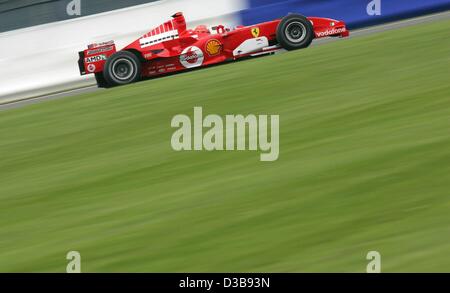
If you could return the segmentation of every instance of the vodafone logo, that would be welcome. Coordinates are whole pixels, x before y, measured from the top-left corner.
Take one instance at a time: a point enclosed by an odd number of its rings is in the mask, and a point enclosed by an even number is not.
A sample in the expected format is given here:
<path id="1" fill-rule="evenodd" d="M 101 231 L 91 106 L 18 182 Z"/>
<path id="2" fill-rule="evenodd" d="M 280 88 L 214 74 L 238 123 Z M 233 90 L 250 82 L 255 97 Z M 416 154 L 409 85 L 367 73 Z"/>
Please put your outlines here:
<path id="1" fill-rule="evenodd" d="M 198 67 L 202 65 L 204 60 L 204 55 L 203 51 L 199 48 L 195 46 L 191 46 L 183 50 L 182 54 L 180 56 L 180 64 L 186 68 L 191 68 Z"/>
<path id="2" fill-rule="evenodd" d="M 322 32 L 318 32 L 317 35 L 317 37 L 323 37 L 337 34 L 344 33 L 346 30 L 346 28 L 338 28 L 340 29 L 333 28 L 333 29 Z"/>

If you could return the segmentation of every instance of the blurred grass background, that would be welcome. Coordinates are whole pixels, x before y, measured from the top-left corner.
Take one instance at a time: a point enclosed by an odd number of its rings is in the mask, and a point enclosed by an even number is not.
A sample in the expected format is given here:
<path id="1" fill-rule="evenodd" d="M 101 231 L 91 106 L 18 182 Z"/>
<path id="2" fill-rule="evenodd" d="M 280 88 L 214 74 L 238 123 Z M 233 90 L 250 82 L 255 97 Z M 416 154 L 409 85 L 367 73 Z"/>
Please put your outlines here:
<path id="1" fill-rule="evenodd" d="M 64 272 L 67 263 L 65 256 L 69 250 L 81 251 L 83 272 L 256 272 L 365 272 L 367 252 L 375 249 L 382 254 L 382 272 L 427 272 L 450 271 L 450 94 L 449 77 L 450 59 L 449 20 L 363 37 L 345 40 L 286 54 L 221 66 L 80 96 L 42 103 L 0 113 L 0 272 Z M 180 113 L 192 115 L 194 106 L 202 106 L 205 114 L 280 114 L 280 159 L 273 163 L 261 162 L 257 152 L 173 152 L 170 145 L 172 116 Z"/>

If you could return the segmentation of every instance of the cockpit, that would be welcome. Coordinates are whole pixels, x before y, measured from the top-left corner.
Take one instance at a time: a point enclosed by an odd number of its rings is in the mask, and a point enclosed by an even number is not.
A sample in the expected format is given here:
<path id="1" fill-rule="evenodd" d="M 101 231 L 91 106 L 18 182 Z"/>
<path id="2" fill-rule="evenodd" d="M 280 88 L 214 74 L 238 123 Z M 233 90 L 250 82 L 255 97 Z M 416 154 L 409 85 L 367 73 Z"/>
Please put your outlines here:
<path id="1" fill-rule="evenodd" d="M 220 25 L 214 26 L 209 29 L 206 25 L 198 25 L 192 32 L 200 36 L 203 35 L 208 34 L 223 34 L 227 32 L 234 31 L 232 30 L 239 28 L 244 26 L 239 26 L 233 29 L 223 26 L 225 25 Z"/>

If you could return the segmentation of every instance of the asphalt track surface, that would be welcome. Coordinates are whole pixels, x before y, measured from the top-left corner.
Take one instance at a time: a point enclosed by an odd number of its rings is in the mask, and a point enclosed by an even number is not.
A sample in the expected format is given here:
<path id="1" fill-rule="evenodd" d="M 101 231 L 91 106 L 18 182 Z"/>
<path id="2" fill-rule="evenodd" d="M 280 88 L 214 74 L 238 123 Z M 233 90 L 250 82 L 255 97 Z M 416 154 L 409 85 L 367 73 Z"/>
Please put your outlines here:
<path id="1" fill-rule="evenodd" d="M 405 27 L 413 26 L 435 21 L 447 19 L 450 19 L 450 11 L 433 14 L 415 18 L 399 21 L 352 31 L 351 32 L 350 38 L 352 38 L 374 34 L 386 31 L 393 30 Z M 72 89 L 56 93 L 49 93 L 49 94 L 26 99 L 8 102 L 0 104 L 0 111 L 17 108 L 49 100 L 72 97 L 82 94 L 105 90 L 106 89 L 100 89 L 95 85 L 88 86 L 76 89 Z M 313 46 L 315 46 L 337 41 L 342 40 L 338 38 L 327 38 L 319 40 L 313 42 Z"/>

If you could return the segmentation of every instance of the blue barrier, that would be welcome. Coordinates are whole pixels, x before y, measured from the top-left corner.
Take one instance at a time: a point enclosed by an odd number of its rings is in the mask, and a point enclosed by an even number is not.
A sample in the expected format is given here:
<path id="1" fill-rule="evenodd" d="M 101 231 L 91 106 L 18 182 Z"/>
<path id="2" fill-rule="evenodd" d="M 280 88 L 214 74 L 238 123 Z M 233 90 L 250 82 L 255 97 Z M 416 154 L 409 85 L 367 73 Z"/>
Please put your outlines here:
<path id="1" fill-rule="evenodd" d="M 413 17 L 435 12 L 450 10 L 450 0 L 349 0 L 248 0 L 249 9 L 241 11 L 241 15 L 244 25 L 249 25 L 282 17 L 291 12 L 295 12 L 303 14 L 307 16 L 317 16 L 334 18 L 340 20 L 346 21 L 350 28 L 355 28 L 367 26 L 400 19 Z"/>

